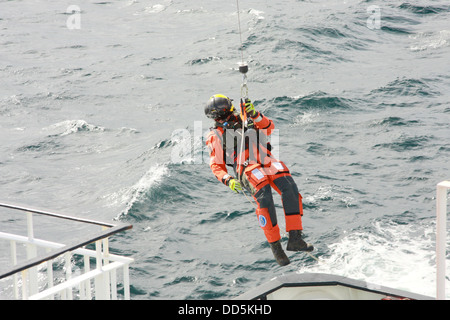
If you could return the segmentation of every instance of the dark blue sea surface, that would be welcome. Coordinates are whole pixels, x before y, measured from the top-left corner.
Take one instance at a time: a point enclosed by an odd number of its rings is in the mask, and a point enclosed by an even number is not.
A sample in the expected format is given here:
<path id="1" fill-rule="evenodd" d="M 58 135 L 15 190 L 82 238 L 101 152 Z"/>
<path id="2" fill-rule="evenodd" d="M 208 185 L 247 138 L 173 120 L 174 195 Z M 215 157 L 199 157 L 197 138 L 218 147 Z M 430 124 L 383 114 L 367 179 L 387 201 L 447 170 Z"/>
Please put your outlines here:
<path id="1" fill-rule="evenodd" d="M 437 182 L 450 179 L 450 4 L 445 0 L 427 1 L 312 0 L 240 1 L 241 47 L 236 1 L 119 0 L 74 3 L 80 12 L 59 1 L 0 1 L 0 202 L 14 203 L 92 219 L 133 224 L 133 229 L 111 238 L 111 251 L 136 259 L 130 269 L 131 299 L 230 299 L 277 276 L 292 272 L 321 272 L 342 275 L 372 283 L 435 296 L 435 195 Z M 202 140 L 212 123 L 204 115 L 203 107 L 212 94 L 223 93 L 238 102 L 242 77 L 237 68 L 242 55 L 249 64 L 248 89 L 256 108 L 275 121 L 278 139 L 274 152 L 288 165 L 302 195 L 304 207 L 303 223 L 305 238 L 316 246 L 314 253 L 320 262 L 303 253 L 288 253 L 292 263 L 284 268 L 277 265 L 256 218 L 253 205 L 242 195 L 236 195 L 216 180 L 209 168 L 208 155 Z M 280 198 L 275 196 L 284 247 L 287 238 Z M 50 227 L 39 234 L 62 241 L 61 231 Z M 5 217 L 0 220 L 0 231 L 10 228 L 14 221 Z"/>

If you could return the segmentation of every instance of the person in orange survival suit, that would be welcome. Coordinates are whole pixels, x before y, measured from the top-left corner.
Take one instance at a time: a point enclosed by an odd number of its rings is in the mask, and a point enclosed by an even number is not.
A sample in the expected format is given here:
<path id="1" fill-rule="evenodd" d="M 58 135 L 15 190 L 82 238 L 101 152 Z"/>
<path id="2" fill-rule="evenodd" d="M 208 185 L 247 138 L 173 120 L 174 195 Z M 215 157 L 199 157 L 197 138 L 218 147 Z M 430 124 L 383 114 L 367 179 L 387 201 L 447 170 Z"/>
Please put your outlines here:
<path id="1" fill-rule="evenodd" d="M 289 259 L 283 250 L 280 242 L 281 238 L 271 188 L 275 189 L 281 196 L 286 222 L 286 231 L 290 234 L 286 250 L 292 251 L 313 251 L 313 246 L 302 239 L 302 198 L 298 190 L 297 186 L 285 164 L 273 157 L 270 151 L 271 147 L 266 139 L 272 132 L 274 128 L 273 121 L 256 110 L 250 100 L 246 100 L 245 111 L 250 118 L 245 129 L 245 152 L 241 153 L 242 118 L 236 113 L 231 99 L 221 94 L 216 94 L 210 98 L 205 108 L 205 115 L 216 123 L 209 133 L 206 142 L 210 156 L 210 167 L 217 179 L 235 192 L 241 191 L 243 187 L 251 193 L 257 204 L 256 212 L 260 226 L 263 230 L 278 264 L 282 266 L 289 264 Z M 235 178 L 228 173 L 227 166 L 233 166 Z"/>

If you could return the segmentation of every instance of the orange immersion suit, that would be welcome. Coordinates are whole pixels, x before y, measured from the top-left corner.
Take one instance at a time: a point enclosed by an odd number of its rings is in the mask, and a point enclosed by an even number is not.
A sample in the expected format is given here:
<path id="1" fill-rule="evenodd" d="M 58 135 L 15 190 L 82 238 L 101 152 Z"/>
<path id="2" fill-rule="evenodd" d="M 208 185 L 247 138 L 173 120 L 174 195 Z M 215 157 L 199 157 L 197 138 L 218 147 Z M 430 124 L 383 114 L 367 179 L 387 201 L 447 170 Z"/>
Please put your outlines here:
<path id="1" fill-rule="evenodd" d="M 266 142 L 267 136 L 271 135 L 274 129 L 274 122 L 259 112 L 256 118 L 249 119 L 249 125 L 245 132 L 245 154 L 240 154 L 240 144 L 242 133 L 242 120 L 233 114 L 233 127 L 229 123 L 223 124 L 217 123 L 211 130 L 206 141 L 209 150 L 211 170 L 219 181 L 226 184 L 231 177 L 226 166 L 233 166 L 235 176 L 246 190 L 250 192 L 257 204 L 256 213 L 260 226 L 263 230 L 268 242 L 272 243 L 280 240 L 280 231 L 278 226 L 276 212 L 271 188 L 275 189 L 281 196 L 286 224 L 286 231 L 297 230 L 302 230 L 302 218 L 303 212 L 301 195 L 286 165 L 272 156 L 270 144 Z"/>

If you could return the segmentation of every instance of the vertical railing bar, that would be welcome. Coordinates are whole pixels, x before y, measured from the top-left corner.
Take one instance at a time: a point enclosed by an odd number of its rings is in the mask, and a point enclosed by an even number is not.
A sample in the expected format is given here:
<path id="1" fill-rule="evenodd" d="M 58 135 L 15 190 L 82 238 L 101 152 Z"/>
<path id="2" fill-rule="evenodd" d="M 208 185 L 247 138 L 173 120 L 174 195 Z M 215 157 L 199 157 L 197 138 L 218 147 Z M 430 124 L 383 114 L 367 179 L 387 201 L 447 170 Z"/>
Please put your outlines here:
<path id="1" fill-rule="evenodd" d="M 31 259 L 37 257 L 37 248 L 34 242 L 33 214 L 31 212 L 27 212 L 27 233 L 28 237 L 27 252 L 27 259 Z M 30 268 L 30 271 L 28 275 L 29 289 L 29 295 L 32 295 L 38 292 L 38 276 L 37 266 L 35 266 Z"/>
<path id="2" fill-rule="evenodd" d="M 124 295 L 124 299 L 126 300 L 130 300 L 130 290 L 129 271 L 129 265 L 127 264 L 125 264 L 123 268 L 123 279 Z"/>
<path id="3" fill-rule="evenodd" d="M 103 265 L 105 265 L 105 266 L 109 264 L 109 244 L 108 237 L 107 237 L 103 239 L 102 238 L 103 258 Z M 104 273 L 104 278 L 105 300 L 107 296 L 108 301 L 109 300 L 111 296 L 111 288 L 110 275 L 109 271 Z M 102 227 L 102 231 L 106 230 L 107 228 L 103 226 Z"/>
<path id="4" fill-rule="evenodd" d="M 86 293 L 86 299 L 91 300 L 92 298 L 91 293 L 91 289 L 90 280 L 87 280 L 86 283 L 85 287 Z M 84 256 L 84 272 L 87 273 L 90 271 L 90 260 L 89 256 L 85 255 Z"/>
<path id="5" fill-rule="evenodd" d="M 446 252 L 447 220 L 447 188 L 450 188 L 450 181 L 443 181 L 437 185 L 436 204 L 436 274 L 436 299 L 441 300 L 445 300 L 446 264 Z"/>
<path id="6" fill-rule="evenodd" d="M 96 244 L 96 266 L 97 270 L 101 271 L 100 275 L 96 276 L 95 279 L 95 298 L 100 300 L 104 300 L 105 298 L 104 277 L 102 263 L 103 260 L 102 255 L 102 241 L 97 239 Z"/>
<path id="7" fill-rule="evenodd" d="M 28 298 L 28 291 L 27 278 L 28 268 L 27 270 L 23 270 L 21 273 L 22 279 L 22 299 L 25 300 Z"/>
<path id="8" fill-rule="evenodd" d="M 71 252 L 67 252 L 63 255 L 65 255 L 66 275 L 66 281 L 70 280 L 72 276 L 71 257 Z M 67 291 L 67 299 L 72 300 L 73 298 L 72 288 L 68 288 Z"/>
<path id="9" fill-rule="evenodd" d="M 46 262 L 47 266 L 47 284 L 48 288 L 52 288 L 54 286 L 53 275 L 53 260 L 49 260 Z M 47 248 L 47 252 L 51 251 L 51 249 L 49 248 Z M 52 294 L 51 299 L 54 300 L 54 295 L 53 296 Z"/>
<path id="10" fill-rule="evenodd" d="M 116 269 L 112 269 L 110 273 L 111 293 L 111 299 L 113 300 L 117 300 L 117 280 Z"/>
<path id="11" fill-rule="evenodd" d="M 17 250 L 16 241 L 12 240 L 10 241 L 11 253 L 11 262 L 14 267 L 17 263 Z M 18 276 L 17 273 L 13 275 L 13 285 L 14 297 L 15 299 L 19 299 L 18 277 Z"/>
<path id="12" fill-rule="evenodd" d="M 85 300 L 86 298 L 85 292 L 85 288 L 86 286 L 85 281 L 81 281 L 79 284 L 79 292 L 80 300 Z"/>

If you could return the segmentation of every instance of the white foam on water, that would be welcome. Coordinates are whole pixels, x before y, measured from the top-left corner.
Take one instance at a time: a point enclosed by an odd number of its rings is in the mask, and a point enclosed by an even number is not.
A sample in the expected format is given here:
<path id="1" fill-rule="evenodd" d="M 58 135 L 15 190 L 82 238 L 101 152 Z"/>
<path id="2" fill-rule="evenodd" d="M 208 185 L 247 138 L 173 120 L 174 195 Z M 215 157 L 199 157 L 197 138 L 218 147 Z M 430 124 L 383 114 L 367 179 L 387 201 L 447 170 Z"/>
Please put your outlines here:
<path id="1" fill-rule="evenodd" d="M 114 219 L 116 220 L 123 216 L 126 216 L 131 208 L 132 208 L 133 204 L 141 200 L 150 189 L 156 185 L 161 182 L 164 177 L 167 176 L 169 170 L 166 165 L 162 164 L 158 164 L 151 167 L 139 180 L 139 181 L 130 187 L 124 188 L 118 192 L 113 194 L 107 197 L 115 203 L 120 202 L 120 204 L 125 204 L 125 209 Z"/>
<path id="2" fill-rule="evenodd" d="M 317 112 L 306 112 L 304 113 L 299 115 L 294 118 L 292 126 L 301 126 L 310 124 L 316 122 L 319 118 L 320 114 Z"/>
<path id="3" fill-rule="evenodd" d="M 161 4 L 157 4 L 145 8 L 144 12 L 147 13 L 157 13 L 162 11 L 166 9 L 166 6 L 165 6 Z"/>
<path id="4" fill-rule="evenodd" d="M 172 0 L 165 0 L 160 3 L 147 6 L 143 9 L 135 13 L 134 15 L 138 15 L 145 14 L 143 15 L 150 14 L 154 14 L 159 13 L 165 11 L 168 7 L 172 5 Z"/>
<path id="5" fill-rule="evenodd" d="M 265 14 L 264 11 L 254 9 L 250 9 L 249 12 L 249 14 L 253 15 L 257 20 L 263 20 L 265 19 L 264 14 Z"/>
<path id="6" fill-rule="evenodd" d="M 410 47 L 410 51 L 421 51 L 433 49 L 438 49 L 443 47 L 450 46 L 450 30 L 442 30 L 438 32 L 421 32 L 415 35 L 408 36 L 411 39 L 415 41 Z"/>
<path id="7" fill-rule="evenodd" d="M 105 129 L 102 127 L 90 124 L 83 120 L 67 120 L 49 126 L 42 129 L 45 131 L 48 131 L 55 135 L 63 136 L 82 131 L 94 132 L 95 131 L 103 132 Z"/>
<path id="8" fill-rule="evenodd" d="M 303 267 L 297 272 L 324 273 L 333 274 L 364 281 L 368 283 L 407 291 L 432 297 L 436 296 L 435 232 L 434 222 L 427 225 L 401 224 L 375 222 L 370 231 L 360 231 L 352 232 L 342 238 L 339 242 L 328 245 L 330 254 L 321 257 L 316 265 Z M 450 275 L 450 264 L 447 262 L 447 275 Z M 450 290 L 447 290 L 446 299 L 450 299 Z M 445 287 L 449 287 L 448 278 Z"/>

